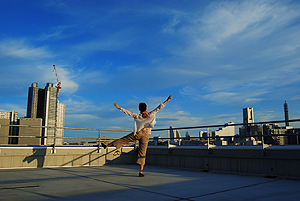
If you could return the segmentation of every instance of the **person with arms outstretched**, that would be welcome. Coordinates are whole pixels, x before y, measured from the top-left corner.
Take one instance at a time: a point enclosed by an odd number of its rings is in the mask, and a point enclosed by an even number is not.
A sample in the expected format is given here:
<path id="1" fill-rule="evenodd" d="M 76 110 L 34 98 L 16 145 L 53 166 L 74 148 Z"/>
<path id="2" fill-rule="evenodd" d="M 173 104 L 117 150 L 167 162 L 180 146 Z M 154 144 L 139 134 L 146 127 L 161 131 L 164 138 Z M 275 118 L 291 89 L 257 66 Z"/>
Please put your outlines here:
<path id="1" fill-rule="evenodd" d="M 114 141 L 113 142 L 106 145 L 102 143 L 102 146 L 104 149 L 108 147 L 115 146 L 117 150 L 118 149 L 123 146 L 131 142 L 138 140 L 139 142 L 138 153 L 137 164 L 141 165 L 140 166 L 140 170 L 139 175 L 140 177 L 144 177 L 143 170 L 145 164 L 147 148 L 150 134 L 152 129 L 156 123 L 156 113 L 158 112 L 165 107 L 166 103 L 172 98 L 171 94 L 167 99 L 156 108 L 152 111 L 148 113 L 147 109 L 147 105 L 144 103 L 140 103 L 139 106 L 140 113 L 134 113 L 122 108 L 116 103 L 113 104 L 117 108 L 122 112 L 134 118 L 134 132 L 128 135 Z"/>

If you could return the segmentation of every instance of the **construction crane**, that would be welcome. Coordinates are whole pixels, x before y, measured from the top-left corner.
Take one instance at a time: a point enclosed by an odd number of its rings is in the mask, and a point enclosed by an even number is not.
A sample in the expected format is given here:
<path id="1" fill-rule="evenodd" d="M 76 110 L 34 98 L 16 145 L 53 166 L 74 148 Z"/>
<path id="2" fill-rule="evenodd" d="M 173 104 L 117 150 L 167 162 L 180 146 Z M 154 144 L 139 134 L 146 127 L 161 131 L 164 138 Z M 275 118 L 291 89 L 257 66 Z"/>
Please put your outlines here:
<path id="1" fill-rule="evenodd" d="M 55 127 L 53 135 L 54 135 L 54 142 L 52 146 L 53 146 L 52 151 L 52 153 L 55 153 L 55 148 L 56 140 L 55 136 L 56 138 L 57 128 L 57 113 L 58 107 L 57 109 L 58 104 L 59 100 L 58 102 L 58 97 L 59 91 L 61 88 L 61 82 L 59 80 L 55 66 L 54 64 L 53 66 L 54 70 L 57 82 L 57 85 L 55 86 L 57 89 L 56 97 L 55 112 Z"/>
<path id="2" fill-rule="evenodd" d="M 57 72 L 55 66 L 56 65 L 53 65 L 56 78 L 57 82 L 57 85 L 55 86 L 57 89 L 58 94 L 59 92 L 59 91 L 61 88 L 61 83 L 58 78 Z"/>

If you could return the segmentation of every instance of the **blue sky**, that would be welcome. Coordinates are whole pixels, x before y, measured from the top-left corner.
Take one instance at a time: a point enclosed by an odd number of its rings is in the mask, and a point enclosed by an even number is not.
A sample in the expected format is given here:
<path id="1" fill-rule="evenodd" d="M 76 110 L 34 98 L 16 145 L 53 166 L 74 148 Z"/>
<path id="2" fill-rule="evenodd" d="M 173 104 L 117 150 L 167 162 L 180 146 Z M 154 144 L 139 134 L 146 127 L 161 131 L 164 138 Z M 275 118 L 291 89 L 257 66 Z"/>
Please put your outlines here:
<path id="1" fill-rule="evenodd" d="M 219 124 L 224 124 L 231 121 L 238 123 L 242 123 L 242 107 L 253 107 L 255 121 L 284 120 L 283 106 L 285 99 L 289 105 L 290 119 L 300 118 L 299 104 L 300 94 L 300 1 L 250 1 L 200 1 L 196 0 L 134 1 L 87 1 L 63 1 L 1 0 L 0 5 L 0 64 L 1 68 L 0 81 L 0 110 L 9 111 L 16 110 L 21 118 L 26 114 L 28 86 L 37 81 L 39 88 L 44 88 L 47 82 L 57 83 L 52 65 L 56 65 L 58 75 L 62 85 L 59 97 L 60 102 L 66 105 L 65 126 L 73 127 L 125 129 L 133 129 L 133 120 L 113 107 L 113 101 L 121 106 L 134 112 L 138 112 L 137 106 L 139 102 L 146 102 L 150 111 L 172 94 L 173 98 L 157 116 L 158 121 L 156 128 L 180 127 Z"/>

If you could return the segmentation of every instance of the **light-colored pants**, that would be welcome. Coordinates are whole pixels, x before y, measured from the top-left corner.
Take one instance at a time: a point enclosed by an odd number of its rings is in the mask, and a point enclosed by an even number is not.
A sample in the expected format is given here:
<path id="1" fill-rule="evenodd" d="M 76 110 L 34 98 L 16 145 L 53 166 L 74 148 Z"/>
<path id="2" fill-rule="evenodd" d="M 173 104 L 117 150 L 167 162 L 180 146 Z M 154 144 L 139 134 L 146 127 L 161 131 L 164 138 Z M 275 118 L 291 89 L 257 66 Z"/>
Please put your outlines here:
<path id="1" fill-rule="evenodd" d="M 146 155 L 149 138 L 149 134 L 142 132 L 144 131 L 138 131 L 135 136 L 133 133 L 128 134 L 128 135 L 116 140 L 113 143 L 112 141 L 113 146 L 114 146 L 118 149 L 123 146 L 129 143 L 129 142 L 133 142 L 137 140 L 139 141 L 138 153 L 137 164 L 144 165 L 145 165 Z"/>

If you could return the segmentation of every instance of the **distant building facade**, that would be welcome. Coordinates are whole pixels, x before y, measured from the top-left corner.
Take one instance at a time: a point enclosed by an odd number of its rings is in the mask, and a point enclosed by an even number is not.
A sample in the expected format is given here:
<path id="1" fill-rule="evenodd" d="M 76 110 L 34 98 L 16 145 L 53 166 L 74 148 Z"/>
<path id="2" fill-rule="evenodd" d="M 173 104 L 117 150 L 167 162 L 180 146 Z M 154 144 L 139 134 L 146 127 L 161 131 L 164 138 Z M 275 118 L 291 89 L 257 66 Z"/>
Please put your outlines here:
<path id="1" fill-rule="evenodd" d="M 280 145 L 295 144 L 300 144 L 300 140 L 298 135 L 300 130 L 299 129 L 295 129 L 289 125 L 288 105 L 285 100 L 284 106 L 285 126 L 286 127 L 283 127 L 278 124 L 265 124 L 261 126 L 256 124 L 254 124 L 254 115 L 253 108 L 243 108 L 243 122 L 244 126 L 240 127 L 239 130 L 240 137 L 246 136 L 244 137 L 246 138 L 238 138 L 242 141 L 248 140 L 251 141 L 256 141 L 261 143 L 262 139 L 264 144 Z M 262 134 L 265 137 L 261 138 Z"/>
<path id="2" fill-rule="evenodd" d="M 0 111 L 0 125 L 21 125 L 19 126 L 1 126 L 0 131 L 0 144 L 12 144 L 35 145 L 50 145 L 54 144 L 54 136 L 59 137 L 64 137 L 64 130 L 60 128 L 56 129 L 54 127 L 64 127 L 65 109 L 65 105 L 58 102 L 58 95 L 57 88 L 53 87 L 53 84 L 47 83 L 46 87 L 43 89 L 38 88 L 37 83 L 33 83 L 28 92 L 27 115 L 25 118 L 19 118 L 17 112 L 13 111 Z M 63 145 L 63 138 L 57 138 L 55 142 L 56 145 Z M 29 126 L 48 126 L 52 128 L 48 128 L 26 127 Z M 10 136 L 21 136 L 19 137 L 8 137 Z M 48 138 L 43 138 L 44 135 Z M 25 137 L 27 136 L 33 136 L 31 137 Z"/>
<path id="3" fill-rule="evenodd" d="M 64 129 L 55 129 L 55 127 L 64 127 L 65 109 L 65 105 L 58 102 L 58 92 L 57 88 L 53 87 L 53 84 L 47 83 L 46 87 L 43 89 L 38 88 L 37 83 L 33 83 L 31 87 L 29 87 L 28 95 L 27 114 L 27 118 L 35 119 L 36 118 L 42 118 L 42 125 L 52 127 L 54 128 L 47 128 L 43 129 L 42 135 L 47 137 L 41 143 L 45 145 L 50 145 L 54 143 L 54 136 L 59 137 L 63 137 L 64 133 Z M 57 138 L 55 144 L 63 144 L 63 139 Z"/>
<path id="4" fill-rule="evenodd" d="M 22 127 L 22 125 L 37 126 L 42 126 L 42 119 L 40 118 L 20 118 L 19 121 L 19 125 L 21 125 L 19 128 L 19 136 L 22 136 L 18 138 L 18 144 L 23 145 L 41 145 L 42 139 L 42 128 L 40 127 L 28 127 L 26 126 Z M 26 136 L 34 136 L 32 137 L 28 137 Z"/>
<path id="5" fill-rule="evenodd" d="M 245 107 L 247 108 L 243 108 L 243 124 L 245 124 L 252 125 L 250 124 L 254 123 L 254 112 L 253 108 Z"/>
<path id="6" fill-rule="evenodd" d="M 199 131 L 199 139 L 203 138 L 203 139 L 207 140 L 208 136 L 208 132 L 206 131 Z"/>
<path id="7" fill-rule="evenodd" d="M 174 128 L 170 126 L 169 135 L 169 136 L 171 139 L 170 138 L 170 143 L 176 145 L 180 145 L 182 140 L 181 137 L 181 136 L 180 132 L 176 129 L 174 129 Z"/>
<path id="8" fill-rule="evenodd" d="M 254 112 L 253 108 L 245 107 L 247 108 L 243 108 L 243 126 L 239 128 L 239 132 L 240 136 L 259 135 L 261 135 L 262 129 L 258 126 L 254 124 Z"/>
<path id="9" fill-rule="evenodd" d="M 289 120 L 288 105 L 286 101 L 285 101 L 284 106 L 284 108 L 285 122 L 287 128 L 289 125 Z"/>
<path id="10" fill-rule="evenodd" d="M 226 124 L 225 123 L 225 127 L 220 128 L 217 130 L 212 132 L 212 136 L 215 137 L 233 136 L 232 137 L 235 135 L 235 126 L 229 126 L 234 124 L 234 122 L 230 122 Z"/>
<path id="11" fill-rule="evenodd" d="M 17 125 L 18 123 L 18 113 L 14 111 L 0 111 L 0 124 L 9 125 Z M 18 134 L 18 127 L 8 126 L 1 126 L 0 133 L 1 136 L 17 136 Z M 17 144 L 18 142 L 18 138 L 10 137 L 0 137 L 0 144 Z"/>

